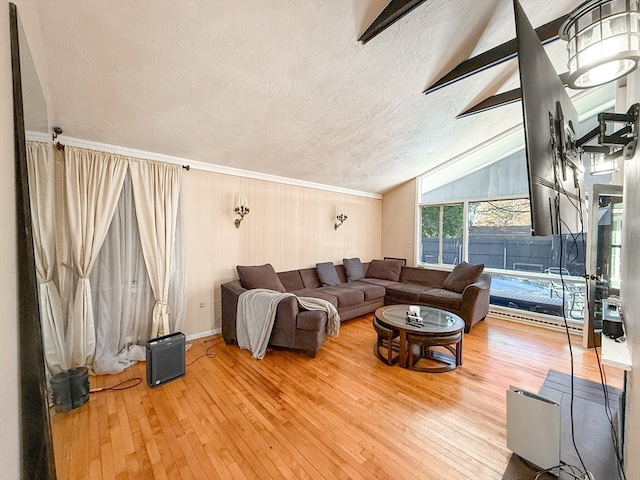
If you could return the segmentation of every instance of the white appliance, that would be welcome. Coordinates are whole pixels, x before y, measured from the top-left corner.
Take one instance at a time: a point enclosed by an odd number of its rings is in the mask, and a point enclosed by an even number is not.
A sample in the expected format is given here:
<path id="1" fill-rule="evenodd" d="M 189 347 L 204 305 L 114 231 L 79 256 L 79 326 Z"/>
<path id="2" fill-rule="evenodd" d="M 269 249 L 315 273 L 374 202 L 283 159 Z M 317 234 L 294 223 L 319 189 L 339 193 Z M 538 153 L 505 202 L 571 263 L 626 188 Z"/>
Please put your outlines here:
<path id="1" fill-rule="evenodd" d="M 528 392 L 516 387 L 510 386 L 506 393 L 507 401 L 507 447 L 523 459 L 542 470 L 551 469 L 560 465 L 561 410 L 560 405 L 555 402 L 535 394 Z"/>

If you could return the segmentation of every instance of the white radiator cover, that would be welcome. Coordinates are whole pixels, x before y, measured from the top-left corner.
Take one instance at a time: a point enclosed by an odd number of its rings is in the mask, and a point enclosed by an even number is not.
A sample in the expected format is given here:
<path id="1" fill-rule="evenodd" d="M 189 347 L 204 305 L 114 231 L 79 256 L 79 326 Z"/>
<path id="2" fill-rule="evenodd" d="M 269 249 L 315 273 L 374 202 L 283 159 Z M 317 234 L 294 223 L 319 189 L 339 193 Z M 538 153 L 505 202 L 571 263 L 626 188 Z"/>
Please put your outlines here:
<path id="1" fill-rule="evenodd" d="M 531 325 L 538 326 L 558 331 L 565 331 L 565 326 L 563 318 L 531 312 L 491 305 L 489 311 L 489 315 L 493 317 Z M 567 325 L 571 334 L 582 336 L 583 328 L 583 323 L 572 319 L 567 319 Z"/>

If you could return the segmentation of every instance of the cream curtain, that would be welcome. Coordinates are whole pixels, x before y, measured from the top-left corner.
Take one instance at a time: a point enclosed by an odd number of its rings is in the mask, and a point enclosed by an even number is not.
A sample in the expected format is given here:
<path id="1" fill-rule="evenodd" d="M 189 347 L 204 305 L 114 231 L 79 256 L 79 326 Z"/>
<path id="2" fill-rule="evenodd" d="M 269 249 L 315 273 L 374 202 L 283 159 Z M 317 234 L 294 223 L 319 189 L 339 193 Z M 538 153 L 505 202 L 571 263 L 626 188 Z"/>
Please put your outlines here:
<path id="1" fill-rule="evenodd" d="M 136 361 L 145 360 L 146 352 L 144 344 L 151 336 L 153 311 L 155 298 L 148 275 L 141 244 L 138 222 L 136 218 L 130 174 L 127 174 L 114 217 L 90 276 L 96 328 L 96 351 L 93 370 L 96 374 L 119 373 Z M 179 204 L 174 259 L 169 290 L 168 303 L 171 307 L 169 326 L 171 332 L 182 329 L 186 307 L 185 281 L 184 277 L 185 263 L 181 216 L 181 206 Z"/>
<path id="2" fill-rule="evenodd" d="M 96 328 L 96 349 L 93 370 L 97 375 L 119 373 L 138 360 L 146 360 L 144 342 L 150 338 L 152 312 L 155 300 L 144 262 L 134 207 L 130 175 L 127 174 L 109 230 L 90 276 Z"/>
<path id="3" fill-rule="evenodd" d="M 119 198 L 127 169 L 127 160 L 122 156 L 67 146 L 65 153 L 65 181 L 69 229 L 74 263 L 79 277 L 72 309 L 70 310 L 67 338 L 71 345 L 71 366 L 91 366 L 95 355 L 95 329 L 90 281 L 88 277 L 105 238 Z"/>
<path id="4" fill-rule="evenodd" d="M 65 324 L 59 291 L 54 281 L 56 258 L 55 225 L 56 220 L 55 209 L 55 162 L 51 145 L 41 142 L 27 141 L 27 161 L 35 261 L 45 360 L 51 376 L 69 368 L 69 358 L 67 354 Z"/>
<path id="5" fill-rule="evenodd" d="M 182 170 L 181 166 L 145 160 L 137 160 L 131 159 L 129 165 L 134 195 L 134 201 L 144 259 L 156 302 L 153 309 L 151 332 L 151 338 L 171 333 L 169 318 L 171 310 L 168 302 L 171 273 L 174 266 L 175 243 Z"/>

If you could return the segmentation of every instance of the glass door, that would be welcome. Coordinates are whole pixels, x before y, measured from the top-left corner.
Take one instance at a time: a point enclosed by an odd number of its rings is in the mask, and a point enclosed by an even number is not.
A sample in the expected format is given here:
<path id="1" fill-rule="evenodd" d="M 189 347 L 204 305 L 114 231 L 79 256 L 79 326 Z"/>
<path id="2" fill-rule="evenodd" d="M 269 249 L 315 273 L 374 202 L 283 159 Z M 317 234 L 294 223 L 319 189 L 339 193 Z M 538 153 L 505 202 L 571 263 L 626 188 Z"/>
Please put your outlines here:
<path id="1" fill-rule="evenodd" d="M 593 184 L 590 191 L 587 260 L 588 315 L 585 319 L 583 334 L 583 347 L 587 348 L 600 345 L 600 338 L 604 309 L 617 307 L 620 293 L 620 261 L 622 230 L 623 193 L 622 186 L 612 185 Z"/>

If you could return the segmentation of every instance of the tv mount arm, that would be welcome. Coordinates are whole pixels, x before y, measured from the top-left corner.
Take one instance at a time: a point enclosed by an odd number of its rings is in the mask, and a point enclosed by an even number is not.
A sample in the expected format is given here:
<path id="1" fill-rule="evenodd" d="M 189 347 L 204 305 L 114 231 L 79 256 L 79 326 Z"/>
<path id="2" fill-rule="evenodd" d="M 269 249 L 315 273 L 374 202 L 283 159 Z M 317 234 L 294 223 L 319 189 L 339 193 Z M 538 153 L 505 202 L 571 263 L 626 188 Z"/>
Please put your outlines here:
<path id="1" fill-rule="evenodd" d="M 599 125 L 593 129 L 581 138 L 576 141 L 576 146 L 584 152 L 605 154 L 605 158 L 614 158 L 622 155 L 625 160 L 631 159 L 634 155 L 638 142 L 639 133 L 640 103 L 633 104 L 626 114 L 610 113 L 603 112 L 598 114 L 598 119 Z M 607 135 L 607 123 L 613 123 L 624 124 L 624 127 L 616 131 L 610 135 Z M 597 136 L 597 145 L 587 145 L 585 144 Z"/>

